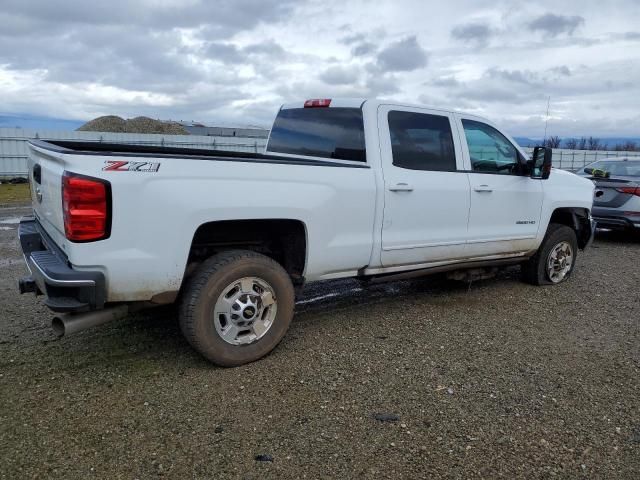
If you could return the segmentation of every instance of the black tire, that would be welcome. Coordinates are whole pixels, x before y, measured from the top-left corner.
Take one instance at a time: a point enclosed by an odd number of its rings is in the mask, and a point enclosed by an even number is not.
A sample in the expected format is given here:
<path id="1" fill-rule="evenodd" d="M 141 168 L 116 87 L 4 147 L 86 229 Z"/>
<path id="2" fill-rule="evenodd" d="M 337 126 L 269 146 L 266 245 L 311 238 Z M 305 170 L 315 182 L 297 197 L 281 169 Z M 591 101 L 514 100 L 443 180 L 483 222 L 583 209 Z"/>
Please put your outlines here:
<path id="1" fill-rule="evenodd" d="M 577 238 L 574 230 L 566 225 L 551 223 L 541 245 L 535 255 L 521 265 L 521 277 L 524 282 L 534 285 L 554 285 L 566 281 L 572 273 L 575 267 L 578 249 Z M 573 252 L 573 261 L 570 269 L 562 280 L 556 283 L 552 282 L 547 272 L 547 263 L 551 252 L 560 242 L 568 242 Z"/>
<path id="2" fill-rule="evenodd" d="M 287 272 L 274 260 L 266 256 L 255 252 L 243 250 L 234 250 L 218 254 L 203 262 L 189 279 L 182 294 L 179 319 L 181 331 L 192 347 L 214 364 L 225 367 L 237 366 L 258 360 L 273 350 L 284 336 L 292 320 L 295 302 L 293 285 Z M 228 285 L 244 277 L 258 277 L 268 283 L 275 293 L 277 308 L 275 318 L 270 327 L 262 337 L 252 343 L 244 345 L 233 345 L 224 340 L 218 333 L 214 324 L 212 311 L 218 299 Z"/>

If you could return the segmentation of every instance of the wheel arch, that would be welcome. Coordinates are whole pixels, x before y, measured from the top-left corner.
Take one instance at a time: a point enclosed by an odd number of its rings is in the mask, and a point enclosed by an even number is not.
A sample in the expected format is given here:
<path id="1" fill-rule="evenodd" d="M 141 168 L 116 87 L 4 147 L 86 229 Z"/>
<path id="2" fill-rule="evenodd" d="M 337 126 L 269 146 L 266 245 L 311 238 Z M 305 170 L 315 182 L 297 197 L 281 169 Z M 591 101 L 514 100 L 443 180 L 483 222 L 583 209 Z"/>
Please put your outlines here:
<path id="1" fill-rule="evenodd" d="M 193 235 L 188 256 L 186 277 L 195 266 L 211 256 L 224 251 L 239 249 L 251 250 L 265 255 L 280 263 L 291 277 L 294 284 L 303 284 L 308 252 L 308 233 L 305 223 L 296 219 L 243 219 L 241 220 L 223 220 L 206 222 L 198 226 Z"/>
<path id="2" fill-rule="evenodd" d="M 577 207 L 561 207 L 555 209 L 550 217 L 549 224 L 553 223 L 565 225 L 571 228 L 575 231 L 578 242 L 578 247 L 583 250 L 587 245 L 591 236 L 591 223 L 590 210 L 585 208 Z"/>

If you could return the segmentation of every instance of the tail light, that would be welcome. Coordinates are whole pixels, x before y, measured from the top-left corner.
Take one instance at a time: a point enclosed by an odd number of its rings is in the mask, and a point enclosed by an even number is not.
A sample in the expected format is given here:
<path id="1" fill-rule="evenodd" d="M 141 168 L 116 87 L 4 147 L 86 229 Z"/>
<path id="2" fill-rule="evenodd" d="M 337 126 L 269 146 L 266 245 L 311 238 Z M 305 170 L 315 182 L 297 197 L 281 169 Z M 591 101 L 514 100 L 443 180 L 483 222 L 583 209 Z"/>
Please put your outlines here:
<path id="1" fill-rule="evenodd" d="M 308 99 L 310 100 L 306 100 L 304 104 L 304 108 L 316 108 L 329 107 L 331 103 L 331 99 Z"/>
<path id="2" fill-rule="evenodd" d="M 631 186 L 629 187 L 620 187 L 616 188 L 617 191 L 623 193 L 639 196 L 640 196 L 640 187 Z"/>
<path id="3" fill-rule="evenodd" d="M 109 182 L 99 179 L 71 173 L 64 172 L 62 183 L 63 214 L 66 238 L 75 242 L 84 242 L 100 240 L 108 238 L 110 234 L 111 212 L 111 191 Z"/>

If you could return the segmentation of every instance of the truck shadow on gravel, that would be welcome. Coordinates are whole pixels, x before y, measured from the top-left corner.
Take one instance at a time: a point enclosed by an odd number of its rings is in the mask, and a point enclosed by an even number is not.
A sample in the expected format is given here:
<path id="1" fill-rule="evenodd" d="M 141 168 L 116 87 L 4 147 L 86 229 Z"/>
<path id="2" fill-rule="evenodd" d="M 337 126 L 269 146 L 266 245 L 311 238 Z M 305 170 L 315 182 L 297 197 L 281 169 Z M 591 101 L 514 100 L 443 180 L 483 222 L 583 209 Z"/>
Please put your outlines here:
<path id="1" fill-rule="evenodd" d="M 598 242 L 602 242 L 612 244 L 621 244 L 625 243 L 636 244 L 640 244 L 640 232 L 619 231 L 611 230 L 597 230 L 595 238 Z M 591 247 L 598 248 L 597 242 Z"/>
<path id="2" fill-rule="evenodd" d="M 398 304 L 398 311 L 402 311 L 402 300 L 410 298 L 412 302 L 427 298 L 432 304 L 478 302 L 477 298 L 467 295 L 473 288 L 500 288 L 505 285 L 518 284 L 519 269 L 513 268 L 500 272 L 496 278 L 469 283 L 447 280 L 444 276 L 438 275 L 409 280 L 367 285 L 355 280 L 339 280 L 308 285 L 297 299 L 295 314 L 290 331 L 285 337 L 276 354 L 285 354 L 281 350 L 295 349 L 295 345 L 304 335 L 314 335 L 307 330 L 325 327 L 328 320 L 326 314 L 336 314 L 353 311 L 366 316 L 373 322 L 385 322 L 377 313 L 378 307 L 384 305 L 394 309 L 394 304 Z M 86 359 L 92 364 L 116 360 L 128 364 L 128 368 L 145 368 L 143 364 L 151 362 L 156 369 L 162 363 L 164 368 L 177 361 L 183 367 L 208 369 L 217 368 L 203 359 L 191 348 L 181 334 L 178 322 L 178 309 L 174 306 L 167 306 L 132 314 L 124 320 L 65 339 L 59 344 L 67 354 L 71 349 L 91 350 L 91 360 Z"/>
<path id="3" fill-rule="evenodd" d="M 434 275 L 415 279 L 374 284 L 369 284 L 353 280 L 340 280 L 308 285 L 305 289 L 304 294 L 297 299 L 296 312 L 299 321 L 304 320 L 306 314 L 334 311 L 338 309 L 358 308 L 387 302 L 404 297 L 426 296 L 435 300 L 441 297 L 454 295 L 458 297 L 479 285 L 485 285 L 496 281 L 492 279 L 469 283 L 465 282 L 449 280 L 443 275 Z M 499 272 L 498 278 L 504 279 L 514 277 L 514 270 Z M 516 268 L 515 274 L 516 278 L 518 272 Z"/>

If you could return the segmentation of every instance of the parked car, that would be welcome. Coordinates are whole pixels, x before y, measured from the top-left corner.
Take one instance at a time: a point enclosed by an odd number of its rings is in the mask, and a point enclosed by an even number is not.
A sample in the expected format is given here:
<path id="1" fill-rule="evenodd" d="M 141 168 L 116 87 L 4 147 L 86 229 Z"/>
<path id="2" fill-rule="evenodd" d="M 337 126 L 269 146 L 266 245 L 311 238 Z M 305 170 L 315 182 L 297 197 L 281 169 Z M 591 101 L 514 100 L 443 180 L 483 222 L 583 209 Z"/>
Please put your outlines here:
<path id="1" fill-rule="evenodd" d="M 600 160 L 589 164 L 577 174 L 592 179 L 596 187 L 592 214 L 599 227 L 618 230 L 633 231 L 640 231 L 640 158 L 626 157 Z"/>
<path id="2" fill-rule="evenodd" d="M 511 137 L 484 118 L 455 112 L 374 100 L 317 99 L 283 106 L 276 116 L 264 155 L 167 147 L 137 146 L 66 141 L 31 141 L 29 163 L 34 215 L 20 222 L 19 237 L 31 275 L 21 280 L 20 290 L 46 294 L 45 304 L 56 313 L 52 328 L 61 335 L 119 318 L 138 308 L 179 302 L 181 329 L 190 344 L 211 362 L 229 367 L 256 360 L 271 351 L 283 337 L 293 317 L 295 289 L 309 282 L 351 277 L 371 281 L 389 280 L 446 271 L 479 274 L 504 265 L 521 265 L 524 280 L 537 285 L 565 282 L 575 268 L 577 251 L 586 247 L 594 235 L 591 214 L 594 186 L 590 181 L 551 167 L 551 149 L 538 147 L 530 160 Z"/>

